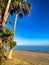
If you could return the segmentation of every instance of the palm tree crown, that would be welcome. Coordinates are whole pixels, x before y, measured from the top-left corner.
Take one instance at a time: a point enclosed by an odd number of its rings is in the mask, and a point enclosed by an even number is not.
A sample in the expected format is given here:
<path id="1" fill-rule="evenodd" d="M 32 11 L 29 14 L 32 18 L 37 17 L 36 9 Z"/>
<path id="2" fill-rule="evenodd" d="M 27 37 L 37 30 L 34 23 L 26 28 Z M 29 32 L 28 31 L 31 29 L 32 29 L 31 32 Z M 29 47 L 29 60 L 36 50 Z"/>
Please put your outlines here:
<path id="1" fill-rule="evenodd" d="M 12 14 L 15 12 L 16 14 L 19 13 L 19 16 L 22 17 L 24 13 L 25 16 L 29 14 L 30 12 L 31 4 L 27 2 L 25 2 L 22 0 L 14 0 L 14 1 L 11 6 L 9 10 L 11 15 Z"/>

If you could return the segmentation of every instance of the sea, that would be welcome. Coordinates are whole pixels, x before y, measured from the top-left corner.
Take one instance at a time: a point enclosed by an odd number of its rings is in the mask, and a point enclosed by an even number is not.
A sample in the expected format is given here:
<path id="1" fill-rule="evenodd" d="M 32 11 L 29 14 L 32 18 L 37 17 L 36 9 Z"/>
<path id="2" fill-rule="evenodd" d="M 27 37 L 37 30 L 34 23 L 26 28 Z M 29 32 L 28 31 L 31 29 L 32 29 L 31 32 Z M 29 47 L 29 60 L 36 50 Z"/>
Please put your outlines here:
<path id="1" fill-rule="evenodd" d="M 49 46 L 25 46 L 21 45 L 23 46 L 17 46 L 13 49 L 16 50 L 21 50 L 26 51 L 37 52 L 45 52 L 49 53 Z"/>

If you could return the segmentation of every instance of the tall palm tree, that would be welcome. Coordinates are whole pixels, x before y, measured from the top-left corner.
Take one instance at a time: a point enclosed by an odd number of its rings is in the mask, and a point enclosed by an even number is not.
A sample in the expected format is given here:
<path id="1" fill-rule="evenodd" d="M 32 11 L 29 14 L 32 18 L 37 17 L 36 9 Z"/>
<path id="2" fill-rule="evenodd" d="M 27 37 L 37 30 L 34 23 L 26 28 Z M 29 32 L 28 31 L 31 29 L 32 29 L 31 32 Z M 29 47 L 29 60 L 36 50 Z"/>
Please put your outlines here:
<path id="1" fill-rule="evenodd" d="M 16 22 L 19 15 L 20 18 L 22 18 L 24 13 L 25 17 L 27 15 L 30 13 L 31 4 L 29 3 L 23 2 L 22 0 L 20 1 L 21 0 L 14 2 L 10 8 L 10 14 L 16 13 L 15 20 L 14 19 L 14 24 L 13 35 L 15 32 L 16 26 Z M 11 49 L 8 57 L 8 58 L 12 59 L 12 51 Z M 13 37 L 14 39 L 14 34 Z M 10 56 L 10 54 L 11 54 L 11 55 Z"/>
<path id="2" fill-rule="evenodd" d="M 8 11 L 12 0 L 0 0 L 0 32 L 1 30 L 0 34 L 1 34 L 0 38 L 1 42 L 0 41 L 1 45 L 2 48 L 3 45 L 3 39 L 2 41 L 3 37 L 2 39 L 3 33 L 2 32 L 7 20 L 9 14 Z M 8 35 L 5 33 L 4 33 L 5 37 L 4 38 L 4 42 L 6 37 L 7 38 L 6 36 Z M 6 6 L 7 4 L 7 8 Z M 7 39 L 6 40 L 7 42 Z M 4 47 L 3 48 L 4 50 Z M 0 51 L 1 51 L 1 50 L 0 49 Z M 3 51 L 2 50 L 2 52 L 3 52 Z M 4 55 L 4 54 L 3 53 L 3 55 Z"/>
<path id="3" fill-rule="evenodd" d="M 13 13 L 16 13 L 16 16 L 14 22 L 14 26 L 13 33 L 12 38 L 13 36 L 12 41 L 13 41 L 14 41 L 13 37 L 14 39 L 14 34 L 16 26 L 16 21 L 18 17 L 22 18 L 25 14 L 25 16 L 29 15 L 31 6 L 31 4 L 23 0 L 0 0 L 0 4 L 1 8 L 0 6 L 1 12 L 0 18 L 1 22 L 1 30 L 0 28 L 1 32 L 4 26 L 5 27 L 8 17 L 9 14 L 13 15 Z M 5 32 L 3 36 L 6 38 L 6 36 L 8 38 L 10 36 L 8 32 Z M 11 42 L 10 43 L 12 46 Z M 6 6 L 7 6 L 7 7 L 6 8 Z M 7 31 L 8 31 L 8 30 L 7 29 Z M 1 35 L 1 37 L 2 37 L 2 36 Z M 6 39 L 6 40 L 7 40 L 8 39 Z M 1 41 L 1 43 L 2 43 L 2 42 Z M 11 49 L 12 49 L 12 48 L 11 47 Z M 13 43 L 13 42 L 12 42 L 12 43 Z"/>

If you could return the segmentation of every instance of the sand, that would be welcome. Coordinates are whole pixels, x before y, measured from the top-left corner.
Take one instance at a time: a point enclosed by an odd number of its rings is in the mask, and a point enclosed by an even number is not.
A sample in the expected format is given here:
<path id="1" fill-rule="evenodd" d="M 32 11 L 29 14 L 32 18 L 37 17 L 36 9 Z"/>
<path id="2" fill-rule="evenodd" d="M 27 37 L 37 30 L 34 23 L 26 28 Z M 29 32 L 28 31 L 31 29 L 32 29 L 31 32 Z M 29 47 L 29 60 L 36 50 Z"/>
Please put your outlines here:
<path id="1" fill-rule="evenodd" d="M 19 50 L 13 50 L 13 57 L 17 59 L 19 59 L 23 61 L 26 61 L 28 63 L 30 64 L 29 65 L 31 65 L 49 65 L 49 53 L 45 53 L 37 52 L 23 51 Z M 27 65 L 28 65 L 29 64 L 26 64 Z"/>
<path id="2" fill-rule="evenodd" d="M 1 64 L 4 65 L 31 65 L 27 62 L 23 61 L 19 59 L 14 58 L 10 60 L 7 60 L 5 63 L 7 64 Z"/>

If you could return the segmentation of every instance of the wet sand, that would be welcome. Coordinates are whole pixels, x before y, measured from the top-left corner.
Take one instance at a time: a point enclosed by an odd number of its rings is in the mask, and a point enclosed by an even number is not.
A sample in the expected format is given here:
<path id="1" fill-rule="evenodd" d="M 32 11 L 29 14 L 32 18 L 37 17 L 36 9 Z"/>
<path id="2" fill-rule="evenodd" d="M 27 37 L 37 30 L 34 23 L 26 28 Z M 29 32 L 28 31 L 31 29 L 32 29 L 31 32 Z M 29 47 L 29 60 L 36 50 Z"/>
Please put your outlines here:
<path id="1" fill-rule="evenodd" d="M 45 53 L 37 52 L 23 51 L 19 50 L 13 50 L 13 56 L 14 58 L 18 58 L 19 59 L 27 62 L 31 64 L 29 65 L 49 65 L 49 53 Z"/>

